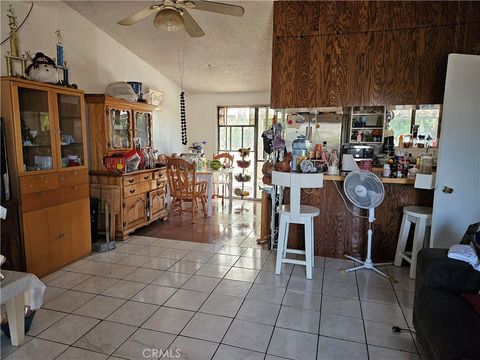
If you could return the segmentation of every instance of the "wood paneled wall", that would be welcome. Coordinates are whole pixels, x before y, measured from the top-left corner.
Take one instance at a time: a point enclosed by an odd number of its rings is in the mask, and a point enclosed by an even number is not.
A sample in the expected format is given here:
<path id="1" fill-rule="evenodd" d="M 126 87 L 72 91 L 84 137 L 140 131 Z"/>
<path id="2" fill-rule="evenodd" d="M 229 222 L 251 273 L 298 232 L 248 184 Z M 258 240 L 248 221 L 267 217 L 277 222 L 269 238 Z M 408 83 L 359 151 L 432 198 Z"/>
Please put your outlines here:
<path id="1" fill-rule="evenodd" d="M 271 106 L 275 108 L 296 107 L 442 103 L 448 53 L 480 54 L 480 2 L 470 1 L 275 1 L 274 6 L 271 100 Z"/>

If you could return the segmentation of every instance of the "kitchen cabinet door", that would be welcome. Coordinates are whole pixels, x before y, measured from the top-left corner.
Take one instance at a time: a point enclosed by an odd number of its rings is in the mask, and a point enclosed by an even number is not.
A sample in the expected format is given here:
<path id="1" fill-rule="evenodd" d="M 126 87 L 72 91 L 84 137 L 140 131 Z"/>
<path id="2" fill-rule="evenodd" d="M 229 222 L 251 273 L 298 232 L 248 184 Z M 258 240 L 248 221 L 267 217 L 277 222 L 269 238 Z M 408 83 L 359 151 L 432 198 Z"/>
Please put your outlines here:
<path id="1" fill-rule="evenodd" d="M 124 230 L 128 229 L 142 223 L 146 221 L 146 194 L 142 194 L 135 196 L 131 197 L 124 200 L 123 209 L 123 219 L 124 217 L 123 226 Z"/>
<path id="2" fill-rule="evenodd" d="M 108 133 L 109 140 L 108 144 L 109 149 L 113 151 L 120 150 L 125 150 L 132 149 L 133 147 L 131 136 L 132 124 L 131 111 L 123 109 L 109 108 L 107 109 Z"/>
<path id="3" fill-rule="evenodd" d="M 162 189 L 158 189 L 150 192 L 149 194 L 150 212 L 150 219 L 154 219 L 160 217 L 164 213 L 165 207 L 165 191 L 162 187 Z"/>
<path id="4" fill-rule="evenodd" d="M 27 272 L 33 273 L 39 277 L 44 276 L 60 266 L 64 260 L 61 256 L 56 256 L 59 249 L 63 247 L 63 243 L 60 218 L 60 206 L 55 206 L 24 213 L 23 215 L 24 239 L 27 268 Z"/>
<path id="5" fill-rule="evenodd" d="M 90 219 L 89 215 L 90 211 L 89 198 L 85 198 L 78 200 L 69 202 L 61 205 L 62 241 L 63 241 L 62 246 L 56 249 L 59 259 L 66 264 L 75 260 L 91 252 L 90 225 Z"/>

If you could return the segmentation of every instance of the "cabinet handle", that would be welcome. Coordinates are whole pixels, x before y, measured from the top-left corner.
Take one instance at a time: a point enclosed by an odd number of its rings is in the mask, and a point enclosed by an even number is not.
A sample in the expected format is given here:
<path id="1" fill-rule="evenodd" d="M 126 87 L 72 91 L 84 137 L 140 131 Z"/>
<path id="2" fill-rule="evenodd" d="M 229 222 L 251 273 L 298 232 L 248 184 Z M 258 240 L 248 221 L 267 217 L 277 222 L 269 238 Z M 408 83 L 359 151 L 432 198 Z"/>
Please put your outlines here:
<path id="1" fill-rule="evenodd" d="M 144 180 L 148 180 L 149 176 L 144 176 L 144 178 L 143 176 Z"/>
<path id="2" fill-rule="evenodd" d="M 140 197 L 139 199 L 138 197 L 137 202 L 142 201 L 143 201 Z"/>
<path id="3" fill-rule="evenodd" d="M 79 189 L 77 188 L 79 187 L 75 186 L 73 188 L 75 191 Z"/>
<path id="4" fill-rule="evenodd" d="M 135 191 L 135 189 L 130 189 L 129 191 L 132 195 Z"/>
<path id="5" fill-rule="evenodd" d="M 133 183 L 134 181 L 134 179 L 129 179 L 129 181 L 128 179 L 129 183 Z"/>

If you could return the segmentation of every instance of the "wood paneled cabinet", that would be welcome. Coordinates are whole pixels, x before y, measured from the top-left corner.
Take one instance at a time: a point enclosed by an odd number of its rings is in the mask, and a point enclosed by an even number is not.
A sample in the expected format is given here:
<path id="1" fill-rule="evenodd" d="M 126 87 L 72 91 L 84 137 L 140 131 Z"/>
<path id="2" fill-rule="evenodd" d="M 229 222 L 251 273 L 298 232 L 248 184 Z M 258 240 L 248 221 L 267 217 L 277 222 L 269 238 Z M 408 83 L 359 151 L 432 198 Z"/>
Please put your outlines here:
<path id="1" fill-rule="evenodd" d="M 99 94 L 89 94 L 85 96 L 87 102 L 89 127 L 90 155 L 90 169 L 93 171 L 104 171 L 103 158 L 112 154 L 131 150 L 135 148 L 135 142 L 138 141 L 141 148 L 152 146 L 152 112 L 155 107 L 151 105 L 143 103 L 135 103 L 120 99 Z"/>
<path id="2" fill-rule="evenodd" d="M 5 119 L 11 192 L 12 199 L 19 201 L 22 240 L 24 246 L 26 270 L 42 277 L 91 252 L 88 181 L 84 103 L 84 93 L 79 90 L 69 89 L 57 86 L 12 78 L 2 78 L 1 115 Z"/>
<path id="3" fill-rule="evenodd" d="M 155 169 L 150 169 L 119 175 L 109 174 L 104 171 L 90 172 L 90 196 L 102 200 L 102 189 L 115 187 L 120 195 L 120 205 L 115 217 L 115 236 L 117 240 L 123 240 L 127 239 L 130 233 L 159 219 L 166 219 L 168 214 L 166 208 L 166 174 L 165 170 Z M 103 230 L 105 221 L 102 214 L 99 221 L 99 228 Z"/>

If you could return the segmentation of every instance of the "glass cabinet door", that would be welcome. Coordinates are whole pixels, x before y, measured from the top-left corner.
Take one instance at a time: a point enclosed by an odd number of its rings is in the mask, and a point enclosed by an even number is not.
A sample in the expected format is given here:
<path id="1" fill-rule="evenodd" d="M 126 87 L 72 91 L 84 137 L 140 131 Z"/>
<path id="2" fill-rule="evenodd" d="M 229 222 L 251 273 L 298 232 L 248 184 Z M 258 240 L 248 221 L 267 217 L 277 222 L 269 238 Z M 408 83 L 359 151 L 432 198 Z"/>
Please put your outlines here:
<path id="1" fill-rule="evenodd" d="M 151 120 L 151 113 L 135 112 L 135 137 L 140 140 L 140 147 L 142 148 L 151 146 L 150 132 Z"/>
<path id="2" fill-rule="evenodd" d="M 110 139 L 109 138 L 110 149 L 117 150 L 121 150 L 131 148 L 130 131 L 130 112 L 125 110 L 109 109 L 108 111 L 108 115 Z"/>
<path id="3" fill-rule="evenodd" d="M 20 118 L 22 151 L 24 172 L 29 172 L 54 169 L 53 151 L 52 140 L 51 117 L 49 111 L 49 95 L 48 91 L 18 87 L 19 112 Z"/>
<path id="4" fill-rule="evenodd" d="M 81 97 L 79 96 L 58 93 L 57 97 L 58 113 L 59 121 L 61 157 L 61 167 L 64 168 L 68 167 L 81 166 L 85 164 L 84 152 L 82 120 Z"/>

